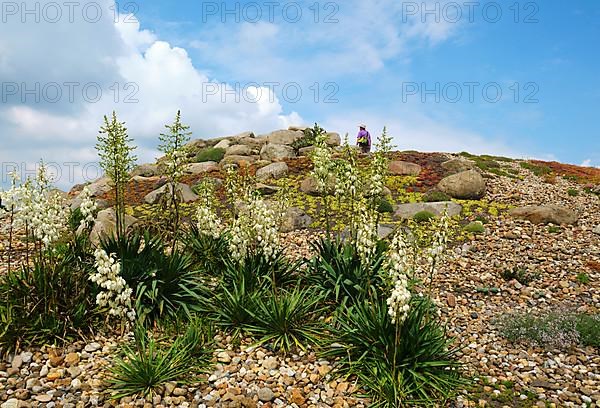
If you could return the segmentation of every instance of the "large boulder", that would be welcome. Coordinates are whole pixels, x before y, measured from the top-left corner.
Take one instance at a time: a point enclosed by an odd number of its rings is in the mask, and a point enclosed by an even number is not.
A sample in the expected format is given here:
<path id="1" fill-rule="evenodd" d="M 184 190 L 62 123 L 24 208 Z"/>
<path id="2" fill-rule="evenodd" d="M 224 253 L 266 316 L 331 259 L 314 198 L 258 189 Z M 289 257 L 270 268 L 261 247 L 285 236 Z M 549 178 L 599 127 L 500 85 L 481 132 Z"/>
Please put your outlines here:
<path id="1" fill-rule="evenodd" d="M 296 125 L 292 125 L 288 127 L 288 130 L 293 131 L 303 131 L 309 128 L 309 126 Z"/>
<path id="2" fill-rule="evenodd" d="M 237 143 L 240 145 L 244 145 L 248 146 L 253 149 L 259 151 L 262 146 L 267 143 L 267 142 L 266 138 L 259 138 L 255 137 L 252 133 L 252 136 L 244 137 L 238 140 Z"/>
<path id="3" fill-rule="evenodd" d="M 475 165 L 472 161 L 458 158 L 442 162 L 441 167 L 449 174 L 454 174 L 475 169 Z"/>
<path id="4" fill-rule="evenodd" d="M 114 208 L 108 208 L 98 212 L 96 219 L 90 233 L 90 239 L 93 244 L 98 244 L 102 238 L 109 237 L 115 234 L 116 214 Z M 137 224 L 138 220 L 134 217 L 127 214 L 125 216 L 124 222 L 125 230 Z M 80 227 L 77 232 L 79 234 L 83 233 L 83 228 Z"/>
<path id="5" fill-rule="evenodd" d="M 280 145 L 290 145 L 296 141 L 304 136 L 304 134 L 302 131 L 282 130 L 278 130 L 268 134 L 265 136 L 268 143 Z"/>
<path id="6" fill-rule="evenodd" d="M 184 172 L 188 174 L 196 175 L 219 170 L 218 163 L 211 161 L 196 163 L 191 163 L 186 166 Z"/>
<path id="7" fill-rule="evenodd" d="M 258 180 L 277 179 L 283 177 L 287 174 L 289 170 L 288 165 L 284 162 L 277 162 L 268 165 L 259 169 L 256 173 L 256 177 Z"/>
<path id="8" fill-rule="evenodd" d="M 340 146 L 341 144 L 341 137 L 339 133 L 333 132 L 329 132 L 326 134 L 328 138 L 327 137 L 326 143 L 331 146 Z"/>
<path id="9" fill-rule="evenodd" d="M 443 192 L 454 198 L 461 199 L 480 199 L 485 195 L 486 189 L 486 182 L 479 172 L 472 170 L 468 170 L 443 178 L 438 185 L 438 189 Z"/>
<path id="10" fill-rule="evenodd" d="M 320 195 L 317 182 L 316 181 L 312 176 L 308 176 L 301 182 L 300 189 L 303 193 L 315 196 Z"/>
<path id="11" fill-rule="evenodd" d="M 422 169 L 420 165 L 404 161 L 393 161 L 389 163 L 389 170 L 390 174 L 400 176 L 405 175 L 409 175 L 416 176 L 420 174 Z"/>
<path id="12" fill-rule="evenodd" d="M 394 225 L 380 224 L 377 227 L 377 234 L 379 239 L 386 239 L 392 235 L 395 230 L 395 229 Z"/>
<path id="13" fill-rule="evenodd" d="M 262 148 L 260 152 L 260 158 L 265 160 L 278 161 L 288 158 L 292 158 L 296 157 L 295 150 L 291 147 L 286 145 L 280 144 L 266 143 Z"/>
<path id="14" fill-rule="evenodd" d="M 91 197 L 99 197 L 112 190 L 113 185 L 112 180 L 108 177 L 102 177 L 93 182 L 88 185 L 89 192 Z"/>
<path id="15" fill-rule="evenodd" d="M 575 212 L 568 208 L 556 205 L 548 205 L 544 206 L 528 206 L 520 207 L 509 210 L 509 214 L 513 217 L 530 221 L 535 224 L 548 224 L 550 223 L 558 225 L 565 224 L 575 224 L 578 220 L 579 216 Z"/>
<path id="16" fill-rule="evenodd" d="M 429 212 L 438 217 L 442 215 L 445 210 L 449 216 L 453 216 L 460 215 L 462 211 L 462 206 L 452 201 L 445 202 L 421 203 L 412 203 L 400 204 L 395 207 L 394 218 L 397 219 L 410 219 L 414 217 L 414 215 L 420 212 L 425 211 Z"/>
<path id="17" fill-rule="evenodd" d="M 248 156 L 252 154 L 252 150 L 248 145 L 242 144 L 235 144 L 237 145 L 233 145 L 226 149 L 225 156 Z"/>
<path id="18" fill-rule="evenodd" d="M 283 217 L 281 227 L 281 232 L 290 232 L 295 230 L 304 229 L 308 228 L 312 223 L 312 219 L 304 210 L 294 207 L 289 207 Z"/>
<path id="19" fill-rule="evenodd" d="M 298 154 L 300 156 L 309 156 L 311 153 L 315 148 L 315 146 L 308 146 L 299 149 Z"/>
<path id="20" fill-rule="evenodd" d="M 228 139 L 225 139 L 221 140 L 213 146 L 214 148 L 225 149 L 225 150 L 230 147 L 231 143 L 232 142 Z"/>
<path id="21" fill-rule="evenodd" d="M 150 204 L 154 204 L 158 203 L 165 194 L 172 194 L 173 189 L 172 184 L 166 184 L 163 186 L 147 194 L 144 199 L 145 203 Z M 198 197 L 187 184 L 179 183 L 176 186 L 176 190 L 180 197 L 183 202 L 191 202 L 196 201 Z"/>
<path id="22" fill-rule="evenodd" d="M 158 166 L 157 164 L 151 164 L 147 163 L 149 164 L 142 164 L 134 168 L 132 172 L 131 173 L 131 177 L 139 176 L 146 177 L 151 177 L 159 175 L 159 171 Z"/>

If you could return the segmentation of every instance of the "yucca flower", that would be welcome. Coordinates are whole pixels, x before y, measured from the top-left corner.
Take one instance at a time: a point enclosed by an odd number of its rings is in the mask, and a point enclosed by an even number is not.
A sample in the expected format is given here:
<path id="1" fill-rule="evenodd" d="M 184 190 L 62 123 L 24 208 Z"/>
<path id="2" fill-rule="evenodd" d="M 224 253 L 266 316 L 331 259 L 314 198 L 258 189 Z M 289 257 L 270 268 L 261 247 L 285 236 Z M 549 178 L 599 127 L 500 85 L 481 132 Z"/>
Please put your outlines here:
<path id="1" fill-rule="evenodd" d="M 103 249 L 97 249 L 94 254 L 96 259 L 95 266 L 97 273 L 91 275 L 89 279 L 103 289 L 96 297 L 96 302 L 100 307 L 108 309 L 108 315 L 121 318 L 126 318 L 130 321 L 135 320 L 135 311 L 132 307 L 131 300 L 132 290 L 127 284 L 125 280 L 120 276 L 121 266 L 114 254 L 108 255 Z"/>

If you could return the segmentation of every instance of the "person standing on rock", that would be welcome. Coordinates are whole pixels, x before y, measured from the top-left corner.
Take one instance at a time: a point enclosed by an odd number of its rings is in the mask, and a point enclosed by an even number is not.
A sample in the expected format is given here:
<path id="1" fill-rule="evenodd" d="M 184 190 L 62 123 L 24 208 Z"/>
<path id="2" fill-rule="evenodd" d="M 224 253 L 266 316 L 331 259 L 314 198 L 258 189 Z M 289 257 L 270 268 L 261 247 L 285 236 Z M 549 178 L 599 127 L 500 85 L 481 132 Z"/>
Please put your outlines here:
<path id="1" fill-rule="evenodd" d="M 359 127 L 359 131 L 357 137 L 357 144 L 361 149 L 362 153 L 366 154 L 370 152 L 371 148 L 371 138 L 370 134 L 366 129 L 366 125 L 360 123 Z"/>

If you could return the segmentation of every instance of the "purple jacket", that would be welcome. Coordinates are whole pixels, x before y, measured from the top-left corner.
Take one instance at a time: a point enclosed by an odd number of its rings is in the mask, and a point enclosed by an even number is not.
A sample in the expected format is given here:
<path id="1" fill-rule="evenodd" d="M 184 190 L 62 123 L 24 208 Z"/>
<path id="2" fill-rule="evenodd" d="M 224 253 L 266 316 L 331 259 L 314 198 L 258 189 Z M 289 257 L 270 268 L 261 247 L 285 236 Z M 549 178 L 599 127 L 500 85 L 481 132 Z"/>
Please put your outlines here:
<path id="1" fill-rule="evenodd" d="M 370 146 L 371 146 L 371 137 L 369 132 L 365 130 L 361 130 L 358 132 L 357 139 L 357 143 L 358 145 L 358 140 L 362 138 L 366 138 L 367 140 L 367 145 Z"/>

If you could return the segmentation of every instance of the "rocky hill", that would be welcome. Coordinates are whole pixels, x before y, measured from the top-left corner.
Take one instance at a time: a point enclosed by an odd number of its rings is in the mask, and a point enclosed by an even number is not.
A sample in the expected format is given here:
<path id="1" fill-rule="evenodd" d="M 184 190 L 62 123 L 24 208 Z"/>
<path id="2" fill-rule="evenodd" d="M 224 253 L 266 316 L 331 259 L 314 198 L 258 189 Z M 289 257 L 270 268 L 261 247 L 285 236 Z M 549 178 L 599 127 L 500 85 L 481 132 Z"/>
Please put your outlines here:
<path id="1" fill-rule="evenodd" d="M 456 220 L 460 232 L 453 243 L 453 256 L 446 260 L 434 282 L 433 293 L 449 332 L 463 348 L 459 356 L 478 383 L 460 396 L 455 406 L 529 407 L 600 406 L 600 349 L 563 336 L 563 327 L 550 328 L 545 343 L 528 341 L 527 334 L 516 336 L 503 323 L 507 315 L 536 316 L 582 313 L 598 316 L 600 305 L 600 170 L 538 161 L 525 161 L 493 156 L 477 156 L 466 153 L 423 153 L 408 151 L 391 153 L 386 200 L 390 208 L 383 211 L 379 233 L 385 237 L 401 222 L 424 212 L 438 217 L 445 208 Z M 209 177 L 221 186 L 216 195 L 222 197 L 224 166 L 234 164 L 256 177 L 256 188 L 267 196 L 283 189 L 289 193 L 292 208 L 288 210 L 283 234 L 290 257 L 303 258 L 312 252 L 307 240 L 324 228 L 319 213 L 322 202 L 309 175 L 311 145 L 303 128 L 293 128 L 262 135 L 248 133 L 209 140 L 193 140 L 188 147 L 193 163 L 188 166 L 182 184 L 177 187 L 188 206 L 188 217 L 198 197 L 194 190 L 200 180 Z M 294 406 L 328 407 L 365 406 L 362 400 L 350 394 L 355 385 L 329 376 L 330 364 L 311 353 L 284 357 L 264 348 L 238 348 L 222 338 L 222 349 L 214 355 L 219 364 L 200 388 L 174 388 L 163 394 L 162 405 L 178 405 L 193 396 L 193 406 L 284 406 L 283 400 Z M 87 394 L 82 406 L 103 404 L 96 391 L 100 384 L 98 369 L 115 344 L 113 339 L 100 338 L 93 342 L 74 344 L 65 354 L 73 360 L 55 358 L 48 350 L 21 355 L 9 364 L 0 362 L 0 400 L 29 400 L 27 406 L 71 396 L 63 406 L 75 406 L 75 395 Z M 137 166 L 126 189 L 131 224 L 153 221 L 156 205 L 167 188 L 156 163 Z M 89 184 L 93 196 L 109 209 L 111 184 L 105 178 Z M 109 230 L 109 211 L 100 213 L 95 233 Z M 255 390 L 257 398 L 247 401 L 237 397 L 244 390 Z M 77 207 L 80 185 L 69 192 L 73 207 Z M 330 145 L 340 146 L 339 134 L 328 133 Z M 366 163 L 370 156 L 362 155 L 360 160 Z M 72 368 L 85 366 L 83 373 Z"/>

